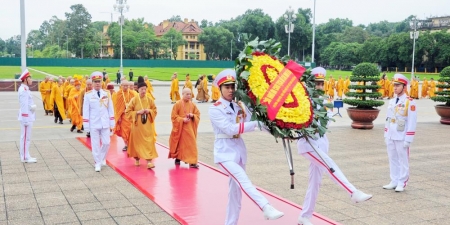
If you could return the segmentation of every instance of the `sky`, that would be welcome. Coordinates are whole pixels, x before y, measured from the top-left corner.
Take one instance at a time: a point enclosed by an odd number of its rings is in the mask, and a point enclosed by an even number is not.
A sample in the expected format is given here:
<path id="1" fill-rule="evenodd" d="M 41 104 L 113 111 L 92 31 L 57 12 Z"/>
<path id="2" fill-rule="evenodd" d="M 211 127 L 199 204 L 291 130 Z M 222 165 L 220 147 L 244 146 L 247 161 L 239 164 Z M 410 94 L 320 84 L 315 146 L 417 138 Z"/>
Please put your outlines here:
<path id="1" fill-rule="evenodd" d="M 290 5 L 293 9 L 302 8 L 314 8 L 314 0 L 208 0 L 127 0 L 131 10 L 125 14 L 126 19 L 144 18 L 146 22 L 157 24 L 174 15 L 178 15 L 182 18 L 193 19 L 199 22 L 204 19 L 214 22 L 221 20 L 227 20 L 243 14 L 246 10 L 260 8 L 275 20 L 283 14 Z M 401 21 L 411 15 L 415 15 L 420 19 L 439 16 L 450 16 L 450 0 L 431 0 L 420 3 L 409 0 L 316 0 L 316 24 L 324 23 L 333 18 L 347 18 L 353 21 L 354 26 L 361 24 L 367 25 L 385 20 L 392 22 Z M 113 8 L 116 0 L 25 0 L 26 33 L 39 28 L 43 21 L 48 20 L 54 15 L 61 19 L 65 19 L 64 12 L 70 12 L 70 6 L 76 4 L 83 4 L 92 16 L 92 21 L 111 21 L 111 13 L 113 13 L 113 21 L 117 21 L 118 15 Z M 20 0 L 0 0 L 0 38 L 4 40 L 20 33 Z"/>

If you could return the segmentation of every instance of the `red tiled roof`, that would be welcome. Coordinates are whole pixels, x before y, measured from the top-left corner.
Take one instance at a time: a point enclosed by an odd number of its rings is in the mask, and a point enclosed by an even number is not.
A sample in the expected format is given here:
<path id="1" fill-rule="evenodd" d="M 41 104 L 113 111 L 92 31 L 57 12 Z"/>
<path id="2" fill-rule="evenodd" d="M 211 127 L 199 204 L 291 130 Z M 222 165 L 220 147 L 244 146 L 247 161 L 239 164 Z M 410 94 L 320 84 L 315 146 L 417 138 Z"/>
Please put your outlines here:
<path id="1" fill-rule="evenodd" d="M 167 24 L 164 28 L 164 22 L 161 22 L 158 26 L 154 26 L 154 29 L 156 36 L 160 36 L 165 34 L 167 32 L 172 28 L 183 33 L 184 34 L 198 34 L 202 32 L 202 30 L 198 25 L 196 22 L 166 22 Z"/>

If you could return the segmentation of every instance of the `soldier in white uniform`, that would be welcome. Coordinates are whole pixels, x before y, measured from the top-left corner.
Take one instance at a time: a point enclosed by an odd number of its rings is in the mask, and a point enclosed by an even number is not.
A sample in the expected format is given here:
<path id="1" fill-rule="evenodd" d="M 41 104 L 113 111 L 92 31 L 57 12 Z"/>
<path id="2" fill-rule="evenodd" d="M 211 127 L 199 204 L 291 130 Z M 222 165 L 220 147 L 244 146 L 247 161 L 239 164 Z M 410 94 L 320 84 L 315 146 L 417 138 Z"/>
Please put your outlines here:
<path id="1" fill-rule="evenodd" d="M 92 152 L 95 163 L 95 172 L 101 172 L 101 166 L 106 164 L 105 158 L 110 145 L 110 135 L 111 129 L 113 129 L 115 125 L 114 114 L 114 110 L 111 96 L 109 92 L 104 91 L 101 87 L 103 76 L 102 72 L 95 72 L 91 74 L 91 79 L 93 83 L 93 89 L 85 94 L 83 104 L 83 125 L 85 130 L 90 133 Z"/>
<path id="2" fill-rule="evenodd" d="M 307 190 L 302 207 L 303 207 L 300 215 L 298 219 L 298 224 L 305 225 L 312 225 L 310 218 L 312 217 L 315 207 L 322 179 L 322 175 L 326 171 L 332 180 L 337 184 L 351 196 L 351 200 L 355 203 L 362 202 L 370 199 L 373 195 L 366 194 L 356 189 L 348 180 L 333 160 L 328 156 L 329 146 L 329 142 L 326 135 L 321 137 L 316 133 L 317 140 L 310 138 L 308 139 L 311 145 L 303 138 L 299 139 L 297 143 L 298 153 L 310 161 L 309 172 L 309 181 Z M 323 90 L 324 81 L 326 74 L 326 70 L 321 67 L 316 67 L 311 72 L 315 77 L 316 89 Z M 332 117 L 332 112 L 328 109 L 327 117 Z M 328 167 L 328 166 L 334 169 L 333 174 Z M 315 150 L 310 146 L 314 146 Z"/>
<path id="3" fill-rule="evenodd" d="M 35 163 L 37 162 L 36 158 L 32 158 L 30 155 L 29 149 L 31 137 L 32 126 L 35 119 L 35 112 L 36 106 L 33 100 L 29 87 L 32 83 L 31 75 L 26 68 L 19 78 L 23 82 L 19 88 L 18 92 L 20 107 L 18 115 L 18 119 L 20 122 L 21 129 L 20 146 L 20 150 L 19 148 L 21 162 L 30 163 Z"/>
<path id="4" fill-rule="evenodd" d="M 228 69 L 219 73 L 213 82 L 219 87 L 222 96 L 216 103 L 209 108 L 209 115 L 215 135 L 214 150 L 214 161 L 229 177 L 229 195 L 225 225 L 236 225 L 238 222 L 241 206 L 242 190 L 263 212 L 264 218 L 273 220 L 281 217 L 285 214 L 280 212 L 271 206 L 268 201 L 253 185 L 247 176 L 245 169 L 245 165 L 247 161 L 247 151 L 243 140 L 240 136 L 242 133 L 254 131 L 258 124 L 258 121 L 250 121 L 251 114 L 243 104 L 238 104 L 233 101 L 235 90 L 235 83 L 236 75 L 234 70 Z"/>
<path id="5" fill-rule="evenodd" d="M 411 98 L 407 96 L 405 92 L 409 82 L 405 76 L 401 74 L 394 74 L 394 93 L 396 94 L 396 98 L 391 99 L 389 102 L 384 134 L 385 142 L 387 146 L 387 151 L 389 159 L 390 173 L 390 183 L 382 187 L 385 189 L 395 189 L 396 192 L 403 192 L 409 179 L 409 157 L 410 145 L 414 139 L 417 120 L 417 110 L 415 101 Z"/>

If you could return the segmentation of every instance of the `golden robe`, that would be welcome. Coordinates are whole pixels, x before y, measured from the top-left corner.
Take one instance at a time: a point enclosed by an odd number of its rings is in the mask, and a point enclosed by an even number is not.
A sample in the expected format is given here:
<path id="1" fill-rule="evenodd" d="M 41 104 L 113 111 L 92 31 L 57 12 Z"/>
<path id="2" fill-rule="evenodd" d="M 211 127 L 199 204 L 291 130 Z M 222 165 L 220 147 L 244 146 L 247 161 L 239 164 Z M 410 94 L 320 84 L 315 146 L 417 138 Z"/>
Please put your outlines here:
<path id="1" fill-rule="evenodd" d="M 54 85 L 51 92 L 50 101 L 54 102 L 56 105 L 61 116 L 64 121 L 66 119 L 66 115 L 64 105 L 64 101 L 63 97 L 64 89 L 63 85 L 59 86 L 58 85 Z"/>
<path id="2" fill-rule="evenodd" d="M 40 83 L 39 88 L 44 106 L 44 110 L 48 110 L 53 111 L 53 106 L 54 106 L 50 99 L 52 87 L 52 82 L 50 81 L 45 81 Z"/>
<path id="3" fill-rule="evenodd" d="M 204 102 L 206 101 L 205 96 L 205 94 L 203 86 L 203 81 L 200 81 L 196 88 L 197 88 L 197 95 L 196 100 L 198 100 L 200 102 Z"/>
<path id="4" fill-rule="evenodd" d="M 173 107 L 171 116 L 172 124 L 172 130 L 169 141 L 169 153 L 168 158 L 173 158 L 178 159 L 189 164 L 197 164 L 198 160 L 198 152 L 196 140 L 197 138 L 197 132 L 200 119 L 200 112 L 196 106 L 192 101 L 186 101 L 182 99 L 178 101 Z M 191 113 L 195 116 L 186 123 L 183 122 L 183 119 L 186 118 L 189 113 Z"/>
<path id="5" fill-rule="evenodd" d="M 344 94 L 346 95 L 349 91 L 349 86 L 351 83 L 350 79 L 348 77 L 344 82 Z"/>
<path id="6" fill-rule="evenodd" d="M 77 90 L 76 88 L 73 88 L 70 93 L 68 98 L 68 102 L 70 110 L 70 116 L 72 124 L 76 126 L 77 130 L 81 130 L 83 124 L 83 120 L 81 114 L 82 114 L 81 107 L 82 102 L 81 95 L 81 90 Z"/>
<path id="7" fill-rule="evenodd" d="M 141 98 L 138 94 L 137 96 L 133 97 L 126 109 L 125 113 L 131 123 L 131 129 L 127 152 L 129 157 L 140 158 L 147 160 L 151 160 L 158 157 L 155 145 L 154 130 L 152 124 L 154 123 L 157 112 L 157 110 L 153 100 L 147 96 Z M 149 109 L 150 111 L 147 115 L 147 121 L 144 125 L 141 120 L 141 115 L 136 114 L 138 113 L 136 112 L 142 109 Z"/>
<path id="8" fill-rule="evenodd" d="M 391 83 L 390 81 L 386 79 L 385 82 L 384 87 L 384 91 L 383 98 L 385 97 L 389 97 L 389 91 L 390 83 Z"/>
<path id="9" fill-rule="evenodd" d="M 208 79 L 205 77 L 202 82 L 202 84 L 204 92 L 204 98 L 206 102 L 208 102 L 210 97 L 208 93 L 209 93 L 208 86 Z"/>
<path id="10" fill-rule="evenodd" d="M 384 95 L 385 80 L 384 79 L 380 79 L 377 83 L 377 85 L 381 86 L 379 87 L 381 88 L 377 89 L 377 93 L 378 91 L 381 95 L 382 98 Z"/>
<path id="11" fill-rule="evenodd" d="M 430 81 L 429 84 L 429 97 L 432 98 L 430 97 L 435 97 L 436 86 L 436 82 L 433 80 L 434 81 Z"/>
<path id="12" fill-rule="evenodd" d="M 393 98 L 395 93 L 394 92 L 394 83 L 393 79 L 390 83 L 389 90 L 389 98 Z"/>
<path id="13" fill-rule="evenodd" d="M 70 118 L 70 105 L 68 101 L 68 98 L 71 91 L 74 87 L 73 85 L 68 84 L 64 89 L 65 106 L 65 109 L 67 113 L 67 117 Z"/>
<path id="14" fill-rule="evenodd" d="M 187 77 L 184 85 L 183 89 L 185 88 L 189 88 L 191 91 L 191 98 L 192 98 L 196 97 L 194 95 L 193 89 L 193 85 L 191 81 L 190 82 L 190 78 Z"/>
<path id="15" fill-rule="evenodd" d="M 341 78 L 339 78 L 337 82 L 336 88 L 337 90 L 337 94 L 338 98 L 342 98 L 343 93 L 344 89 L 344 80 Z"/>
<path id="16" fill-rule="evenodd" d="M 150 81 L 148 80 L 145 81 L 145 82 L 147 86 L 147 95 L 153 100 L 155 100 L 155 98 L 153 94 L 153 92 L 154 90 L 152 85 Z"/>
<path id="17" fill-rule="evenodd" d="M 335 81 L 334 79 L 330 79 L 328 83 L 327 91 L 327 95 L 328 94 L 330 98 L 334 99 L 335 92 L 335 88 L 336 86 Z"/>
<path id="18" fill-rule="evenodd" d="M 428 87 L 429 89 L 428 80 L 427 82 L 426 77 L 423 82 L 422 87 L 421 94 L 422 98 L 426 98 L 428 95 Z"/>
<path id="19" fill-rule="evenodd" d="M 220 91 L 218 87 L 213 85 L 211 89 L 212 92 L 212 96 L 211 97 L 213 101 L 217 101 L 220 97 L 221 93 L 220 95 Z"/>
<path id="20" fill-rule="evenodd" d="M 114 132 L 117 136 L 122 137 L 126 146 L 127 144 L 128 146 L 131 129 L 131 122 L 125 113 L 127 105 L 131 100 L 133 98 L 137 95 L 134 91 L 126 90 L 128 91 L 119 90 L 116 94 L 115 92 L 116 98 L 116 102 L 114 103 L 115 123 L 115 128 Z"/>
<path id="21" fill-rule="evenodd" d="M 410 97 L 415 99 L 419 98 L 419 85 L 418 81 L 414 80 L 412 81 L 411 82 L 411 87 L 410 91 L 411 89 Z"/>
<path id="22" fill-rule="evenodd" d="M 179 86 L 179 82 L 177 78 L 175 78 L 172 80 L 170 94 L 170 98 L 172 102 L 176 102 L 176 101 L 180 100 Z"/>

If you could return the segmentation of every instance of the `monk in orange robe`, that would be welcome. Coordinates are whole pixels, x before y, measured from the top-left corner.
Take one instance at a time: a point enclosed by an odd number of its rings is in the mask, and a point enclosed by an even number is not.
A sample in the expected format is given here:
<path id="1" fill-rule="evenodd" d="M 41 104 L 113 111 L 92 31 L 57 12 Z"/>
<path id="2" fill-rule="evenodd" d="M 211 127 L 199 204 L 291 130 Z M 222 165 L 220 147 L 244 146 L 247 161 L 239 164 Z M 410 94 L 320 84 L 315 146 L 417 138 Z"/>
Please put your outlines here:
<path id="1" fill-rule="evenodd" d="M 389 99 L 393 98 L 395 93 L 394 92 L 394 79 L 393 77 L 390 83 L 389 90 Z"/>
<path id="2" fill-rule="evenodd" d="M 148 79 L 148 77 L 146 74 L 144 77 L 144 82 L 146 83 L 147 87 L 147 95 L 151 98 L 153 99 L 151 100 L 155 100 L 155 98 L 153 94 L 153 90 L 154 91 L 153 87 L 151 83 Z"/>
<path id="3" fill-rule="evenodd" d="M 411 86 L 410 84 L 411 89 L 410 93 L 410 97 L 414 99 L 419 99 L 419 83 L 417 79 L 413 78 L 412 82 L 411 80 Z"/>
<path id="4" fill-rule="evenodd" d="M 436 81 L 435 83 L 434 78 L 431 78 L 430 82 L 429 83 L 429 95 L 430 99 L 431 97 L 435 97 L 436 85 Z"/>
<path id="5" fill-rule="evenodd" d="M 185 83 L 183 89 L 185 88 L 189 88 L 191 91 L 191 99 L 195 97 L 193 91 L 193 85 L 190 79 L 190 75 L 188 74 L 187 73 Z"/>
<path id="6" fill-rule="evenodd" d="M 188 88 L 184 88 L 182 92 L 182 99 L 177 102 L 172 109 L 171 119 L 172 121 L 172 130 L 169 141 L 169 153 L 168 158 L 175 158 L 175 164 L 179 165 L 181 161 L 188 163 L 191 168 L 198 168 L 198 152 L 196 140 L 197 140 L 197 132 L 200 119 L 200 112 L 194 103 L 192 103 L 191 90 Z"/>
<path id="7" fill-rule="evenodd" d="M 389 91 L 390 83 L 392 83 L 388 80 L 387 76 L 385 80 L 384 91 L 383 98 L 387 97 L 388 99 L 389 97 Z"/>
<path id="8" fill-rule="evenodd" d="M 429 87 L 428 82 L 425 77 L 422 84 L 421 97 L 423 98 L 427 98 L 428 94 L 428 89 Z"/>
<path id="9" fill-rule="evenodd" d="M 116 123 L 114 132 L 117 136 L 122 137 L 125 144 L 123 151 L 127 151 L 130 136 L 131 128 L 131 122 L 125 113 L 127 106 L 131 100 L 133 98 L 137 95 L 134 91 L 129 89 L 128 81 L 121 81 L 121 88 L 116 94 L 116 101 L 114 104 L 114 110 Z"/>
<path id="10" fill-rule="evenodd" d="M 338 99 L 340 99 L 341 101 L 343 93 L 344 89 L 344 81 L 341 77 L 340 75 L 338 80 L 337 83 L 337 85 L 336 86 Z"/>
<path id="11" fill-rule="evenodd" d="M 208 102 L 210 97 L 208 93 L 209 92 L 208 87 L 208 79 L 205 74 L 204 76 L 203 74 L 203 86 L 204 96 L 205 102 Z"/>
<path id="12" fill-rule="evenodd" d="M 79 80 L 75 80 L 74 85 L 76 87 L 71 89 L 68 99 L 68 102 L 70 110 L 70 114 L 71 118 L 72 126 L 70 130 L 72 133 L 75 128 L 77 129 L 77 133 L 84 133 L 81 131 L 83 124 L 83 120 L 81 114 L 81 105 L 82 101 L 81 96 L 81 84 Z"/>
<path id="13" fill-rule="evenodd" d="M 330 99 L 334 99 L 335 93 L 335 91 L 336 83 L 333 77 L 331 75 L 330 78 L 328 82 L 328 88 L 327 93 L 330 98 Z"/>
<path id="14" fill-rule="evenodd" d="M 68 101 L 68 98 L 71 91 L 74 87 L 74 85 L 75 79 L 70 79 L 64 89 L 64 97 L 66 104 L 65 108 L 67 113 L 67 117 L 70 118 L 71 118 L 70 113 L 70 105 Z"/>
<path id="15" fill-rule="evenodd" d="M 64 94 L 63 86 L 63 82 L 60 78 L 57 85 L 54 85 L 52 89 L 50 98 L 53 103 L 54 101 L 54 114 L 55 118 L 54 121 L 56 124 L 59 119 L 59 124 L 63 124 L 63 120 L 67 119 L 66 118 L 66 115 L 64 105 L 63 92 Z"/>
<path id="16" fill-rule="evenodd" d="M 177 73 L 174 73 L 172 76 L 172 78 L 170 94 L 171 103 L 173 104 L 177 101 L 180 100 L 179 87 L 179 82 L 177 77 Z"/>
<path id="17" fill-rule="evenodd" d="M 145 82 L 140 82 L 138 85 L 138 95 L 132 98 L 125 111 L 125 113 L 131 123 L 131 129 L 127 151 L 128 157 L 133 157 L 135 160 L 135 165 L 139 167 L 141 157 L 147 161 L 147 168 L 151 169 L 155 167 L 151 160 L 158 157 L 155 145 L 155 139 L 154 130 L 152 124 L 154 123 L 157 112 L 157 110 L 153 100 L 147 96 L 146 91 L 147 88 Z"/>
<path id="18" fill-rule="evenodd" d="M 202 74 L 199 78 L 195 87 L 196 88 L 198 93 L 197 94 L 196 101 L 197 99 L 199 104 L 200 103 L 206 102 L 205 98 L 205 94 L 203 86 L 203 81 L 204 77 Z"/>
<path id="19" fill-rule="evenodd" d="M 214 103 L 218 100 L 219 100 L 221 93 L 220 95 L 220 91 L 218 87 L 213 84 L 211 88 L 212 94 L 211 99 L 212 97 L 212 103 Z M 213 76 L 213 81 L 215 78 L 215 76 Z"/>
<path id="20" fill-rule="evenodd" d="M 347 75 L 346 78 L 344 82 L 344 94 L 346 95 L 349 91 L 349 85 L 351 85 L 351 82 L 349 78 L 348 77 Z"/>
<path id="21" fill-rule="evenodd" d="M 53 108 L 52 110 L 53 103 L 52 105 L 50 100 L 52 85 L 52 81 L 50 81 L 50 77 L 48 75 L 43 82 L 41 82 L 39 86 L 39 90 L 41 94 L 42 99 L 45 112 L 45 115 L 52 114 Z"/>

